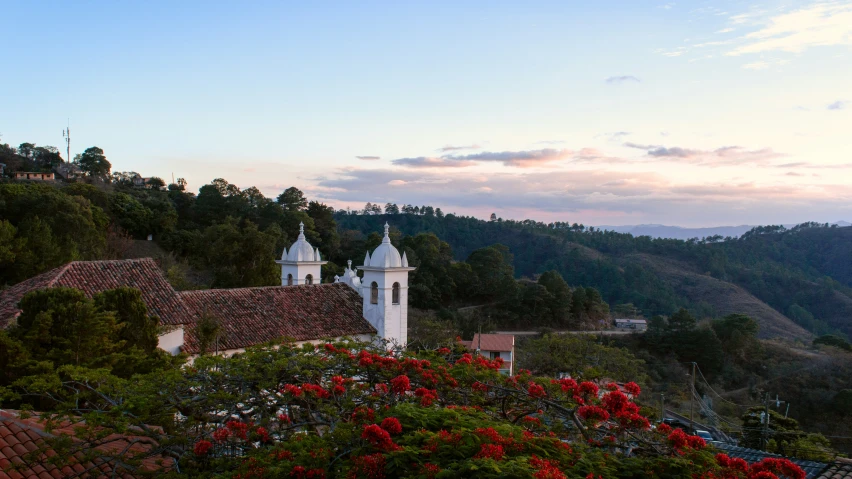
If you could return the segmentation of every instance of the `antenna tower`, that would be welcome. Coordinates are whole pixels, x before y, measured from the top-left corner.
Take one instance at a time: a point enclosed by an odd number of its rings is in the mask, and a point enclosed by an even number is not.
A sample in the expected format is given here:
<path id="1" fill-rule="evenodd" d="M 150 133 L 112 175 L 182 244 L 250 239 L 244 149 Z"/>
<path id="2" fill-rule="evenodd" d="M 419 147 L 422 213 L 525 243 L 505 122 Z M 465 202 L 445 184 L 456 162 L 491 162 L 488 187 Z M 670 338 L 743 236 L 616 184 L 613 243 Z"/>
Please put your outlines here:
<path id="1" fill-rule="evenodd" d="M 63 137 L 65 138 L 66 148 L 66 162 L 70 163 L 71 162 L 70 151 L 70 120 L 69 118 L 68 125 L 63 131 Z"/>

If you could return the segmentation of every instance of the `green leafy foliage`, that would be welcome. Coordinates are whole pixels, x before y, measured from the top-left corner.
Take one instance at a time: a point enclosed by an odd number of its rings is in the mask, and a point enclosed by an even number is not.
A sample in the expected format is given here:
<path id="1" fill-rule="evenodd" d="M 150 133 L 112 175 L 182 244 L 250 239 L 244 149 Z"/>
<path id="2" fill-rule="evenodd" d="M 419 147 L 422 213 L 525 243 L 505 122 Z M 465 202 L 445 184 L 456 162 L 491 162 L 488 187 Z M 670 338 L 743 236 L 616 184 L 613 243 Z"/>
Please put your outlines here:
<path id="1" fill-rule="evenodd" d="M 509 378 L 498 373 L 499 363 L 446 350 L 400 355 L 389 354 L 383 347 L 349 342 L 320 345 L 277 344 L 252 348 L 233 357 L 203 356 L 189 367 L 136 377 L 129 381 L 74 367 L 60 368 L 53 383 L 21 384 L 19 393 L 60 399 L 51 420 L 78 422 L 77 441 L 45 440 L 61 452 L 54 461 L 70 465 L 79 460 L 75 453 L 93 450 L 93 444 L 112 433 L 132 433 L 144 447 L 99 449 L 98 459 L 121 473 L 156 474 L 150 465 L 165 456 L 177 462 L 169 471 L 170 477 L 522 477 L 526 478 L 643 477 L 691 478 L 695 473 L 707 473 L 706 477 L 743 477 L 730 468 L 725 457 L 716 458 L 700 438 L 662 427 L 652 431 L 634 401 L 640 390 L 636 383 L 626 383 L 624 393 L 613 384 L 602 385 L 565 379 L 557 380 L 524 372 Z M 800 477 L 798 469 L 785 463 L 787 477 Z"/>

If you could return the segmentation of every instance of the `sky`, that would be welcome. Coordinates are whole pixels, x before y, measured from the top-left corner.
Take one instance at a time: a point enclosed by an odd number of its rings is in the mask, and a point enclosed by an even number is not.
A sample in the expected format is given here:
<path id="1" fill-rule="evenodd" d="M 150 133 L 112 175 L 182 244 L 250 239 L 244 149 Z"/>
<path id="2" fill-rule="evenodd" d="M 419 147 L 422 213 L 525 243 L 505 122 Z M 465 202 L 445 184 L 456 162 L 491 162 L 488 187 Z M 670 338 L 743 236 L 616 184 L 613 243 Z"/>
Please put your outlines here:
<path id="1" fill-rule="evenodd" d="M 272 198 L 291 185 L 336 208 L 361 208 L 365 202 L 432 205 L 458 214 L 613 225 L 656 223 L 689 227 L 852 220 L 852 1 L 682 2 L 607 1 L 251 2 L 52 2 L 3 0 L 0 56 L 7 68 L 0 78 L 0 141 L 14 145 L 24 142 L 64 147 L 61 132 L 70 118 L 73 155 L 92 145 L 103 148 L 115 171 L 136 171 L 145 176 L 184 177 L 193 191 L 217 177 L 243 187 L 256 186 Z"/>

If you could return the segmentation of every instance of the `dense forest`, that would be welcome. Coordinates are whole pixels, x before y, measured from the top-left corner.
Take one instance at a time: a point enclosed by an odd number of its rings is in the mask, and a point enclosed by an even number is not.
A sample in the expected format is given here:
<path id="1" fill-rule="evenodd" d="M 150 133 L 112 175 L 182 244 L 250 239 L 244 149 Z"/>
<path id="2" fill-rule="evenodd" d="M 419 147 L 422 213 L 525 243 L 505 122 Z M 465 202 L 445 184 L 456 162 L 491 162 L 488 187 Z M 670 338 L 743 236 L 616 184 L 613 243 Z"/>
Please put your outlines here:
<path id="1" fill-rule="evenodd" d="M 437 214 L 431 208 L 424 214 L 357 214 L 338 212 L 335 217 L 342 230 L 373 231 L 386 220 L 405 234 L 433 233 L 452 246 L 458 260 L 483 246 L 498 242 L 510 248 L 517 277 L 533 277 L 554 269 L 570 284 L 596 288 L 609 304 L 633 304 L 647 316 L 658 314 L 669 315 L 683 306 L 704 317 L 716 317 L 740 311 L 725 311 L 724 296 L 710 297 L 703 289 L 724 283 L 738 287 L 737 291 L 752 296 L 755 303 L 762 303 L 767 322 L 784 315 L 810 333 L 852 335 L 852 243 L 852 229 L 807 222 L 789 230 L 779 226 L 757 227 L 739 238 L 712 237 L 686 241 L 632 236 L 575 224 L 504 220 L 485 221 L 470 217 Z"/>

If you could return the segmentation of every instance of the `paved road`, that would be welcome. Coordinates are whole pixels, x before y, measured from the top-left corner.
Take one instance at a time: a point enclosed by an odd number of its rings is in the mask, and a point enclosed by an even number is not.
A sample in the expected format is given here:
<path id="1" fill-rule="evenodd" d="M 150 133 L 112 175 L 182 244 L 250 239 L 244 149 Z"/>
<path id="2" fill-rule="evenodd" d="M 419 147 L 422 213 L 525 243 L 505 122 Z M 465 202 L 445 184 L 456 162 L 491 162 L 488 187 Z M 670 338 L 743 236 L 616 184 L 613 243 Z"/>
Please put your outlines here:
<path id="1" fill-rule="evenodd" d="M 627 330 L 621 330 L 609 329 L 611 330 L 595 331 L 586 330 L 576 331 L 552 331 L 557 334 L 576 334 L 613 335 L 611 336 L 620 335 L 628 335 L 636 332 L 641 333 L 645 331 Z M 540 331 L 495 331 L 496 334 L 510 334 L 518 336 L 527 336 L 540 334 Z"/>

